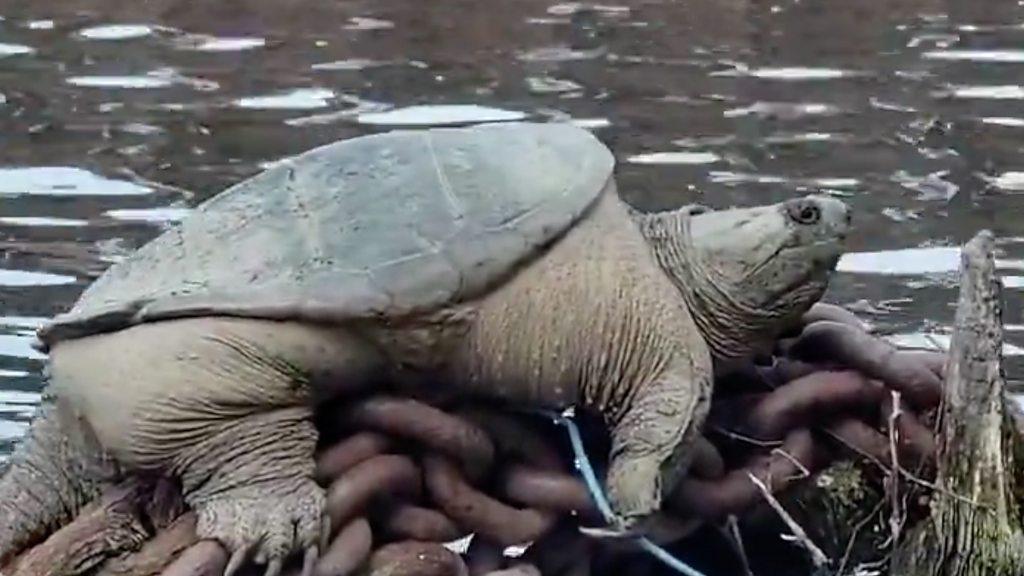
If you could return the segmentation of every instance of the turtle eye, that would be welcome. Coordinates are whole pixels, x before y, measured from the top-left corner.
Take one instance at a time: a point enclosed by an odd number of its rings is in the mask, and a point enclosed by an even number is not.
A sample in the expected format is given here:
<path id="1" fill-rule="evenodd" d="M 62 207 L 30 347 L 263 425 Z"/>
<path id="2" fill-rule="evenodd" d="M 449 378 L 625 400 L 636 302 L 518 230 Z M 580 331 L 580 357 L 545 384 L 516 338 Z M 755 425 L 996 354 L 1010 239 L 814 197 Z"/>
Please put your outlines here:
<path id="1" fill-rule="evenodd" d="M 810 225 L 818 223 L 821 217 L 820 207 L 813 203 L 803 202 L 797 205 L 792 207 L 789 212 L 792 219 L 801 224 Z"/>

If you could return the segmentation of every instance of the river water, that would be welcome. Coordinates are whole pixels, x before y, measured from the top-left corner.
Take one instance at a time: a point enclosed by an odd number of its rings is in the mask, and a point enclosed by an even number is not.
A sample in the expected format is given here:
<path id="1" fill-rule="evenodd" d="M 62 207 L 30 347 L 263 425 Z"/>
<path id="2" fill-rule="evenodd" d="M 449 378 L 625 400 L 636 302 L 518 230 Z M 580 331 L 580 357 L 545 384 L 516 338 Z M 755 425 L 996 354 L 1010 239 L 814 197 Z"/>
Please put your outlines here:
<path id="1" fill-rule="evenodd" d="M 983 227 L 998 234 L 1006 303 L 1008 377 L 1022 389 L 1024 269 L 1024 7 L 1011 0 L 891 0 L 881 4 L 843 0 L 648 0 L 603 4 L 450 0 L 415 1 L 237 0 L 207 3 L 184 0 L 40 2 L 0 0 L 0 456 L 23 433 L 40 396 L 42 358 L 29 347 L 34 326 L 71 304 L 90 279 L 188 212 L 189 208 L 273 161 L 326 142 L 395 127 L 523 118 L 572 120 L 593 129 L 618 155 L 620 189 L 628 201 L 645 210 L 698 202 L 717 207 L 766 203 L 816 191 L 840 196 L 854 206 L 857 229 L 826 300 L 850 305 L 908 347 L 943 345 L 956 298 L 957 247 Z"/>

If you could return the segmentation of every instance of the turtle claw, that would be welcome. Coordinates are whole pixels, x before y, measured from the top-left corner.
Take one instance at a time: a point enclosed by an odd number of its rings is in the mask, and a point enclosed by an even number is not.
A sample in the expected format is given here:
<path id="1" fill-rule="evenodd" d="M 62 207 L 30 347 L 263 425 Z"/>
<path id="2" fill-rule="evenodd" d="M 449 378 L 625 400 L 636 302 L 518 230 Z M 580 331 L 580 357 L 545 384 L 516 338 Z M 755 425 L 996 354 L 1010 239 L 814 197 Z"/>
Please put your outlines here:
<path id="1" fill-rule="evenodd" d="M 635 524 L 628 526 L 624 523 L 619 522 L 608 526 L 600 527 L 590 527 L 580 526 L 578 529 L 580 533 L 592 539 L 607 540 L 624 540 L 636 538 L 643 534 L 642 530 Z"/>
<path id="2" fill-rule="evenodd" d="M 319 547 L 319 551 L 325 551 L 329 548 L 332 529 L 330 515 L 324 514 L 321 519 L 321 527 Z"/>
<path id="3" fill-rule="evenodd" d="M 270 560 L 264 573 L 264 576 L 280 576 L 283 566 L 281 559 L 275 558 Z"/>
<path id="4" fill-rule="evenodd" d="M 247 560 L 256 543 L 252 542 L 245 546 L 239 548 L 232 552 L 224 572 L 223 576 L 234 576 L 243 566 Z"/>
<path id="5" fill-rule="evenodd" d="M 271 492 L 264 486 L 225 493 L 216 498 L 201 503 L 195 506 L 198 516 L 197 533 L 200 537 L 219 541 L 232 555 L 223 576 L 234 576 L 250 563 L 260 566 L 266 576 L 278 576 L 283 570 L 284 563 L 291 554 L 317 547 L 318 540 L 322 539 L 324 497 L 322 489 L 311 480 L 288 492 Z"/>
<path id="6" fill-rule="evenodd" d="M 301 576 L 313 576 L 316 564 L 319 558 L 319 549 L 315 546 L 310 546 L 306 551 L 304 556 Z"/>

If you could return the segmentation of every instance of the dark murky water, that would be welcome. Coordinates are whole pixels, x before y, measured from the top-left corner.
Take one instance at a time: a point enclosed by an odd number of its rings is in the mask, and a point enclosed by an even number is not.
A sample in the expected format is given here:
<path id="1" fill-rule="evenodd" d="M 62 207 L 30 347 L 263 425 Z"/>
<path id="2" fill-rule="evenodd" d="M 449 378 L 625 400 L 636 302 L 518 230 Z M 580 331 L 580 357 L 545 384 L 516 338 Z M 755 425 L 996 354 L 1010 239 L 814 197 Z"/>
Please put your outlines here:
<path id="1" fill-rule="evenodd" d="M 765 203 L 817 190 L 842 196 L 855 206 L 858 230 L 828 300 L 851 304 L 908 346 L 941 345 L 954 308 L 959 245 L 984 226 L 999 234 L 1007 301 L 1009 375 L 1020 379 L 1024 267 L 1024 8 L 1012 1 L 902 0 L 874 3 L 827 0 L 746 1 L 742 0 L 650 0 L 598 5 L 529 0 L 515 2 L 247 0 L 205 3 L 184 0 L 44 2 L 0 1 L 0 454 L 22 433 L 39 398 L 41 358 L 28 347 L 32 330 L 44 318 L 70 305 L 89 280 L 209 196 L 277 159 L 329 141 L 395 126 L 528 118 L 572 119 L 594 129 L 620 158 L 620 190 L 640 208 L 663 208 L 694 201 L 714 206 Z"/>

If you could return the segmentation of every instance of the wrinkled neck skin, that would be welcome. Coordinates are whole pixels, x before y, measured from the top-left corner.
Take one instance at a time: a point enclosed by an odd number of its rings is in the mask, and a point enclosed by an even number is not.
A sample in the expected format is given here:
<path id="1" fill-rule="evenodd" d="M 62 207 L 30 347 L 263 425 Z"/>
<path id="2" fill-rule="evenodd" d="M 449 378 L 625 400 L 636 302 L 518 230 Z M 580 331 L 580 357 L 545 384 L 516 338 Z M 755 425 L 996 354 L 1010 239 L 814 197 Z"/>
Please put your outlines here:
<path id="1" fill-rule="evenodd" d="M 679 210 L 648 214 L 633 212 L 632 216 L 650 245 L 657 260 L 681 294 L 712 353 L 716 366 L 726 371 L 736 365 L 750 360 L 756 355 L 769 352 L 778 333 L 802 314 L 804 310 L 781 310 L 753 307 L 738 298 L 737 289 L 731 286 L 716 270 L 715 264 L 703 258 L 701 250 L 694 247 L 689 224 L 693 217 L 687 207 Z M 818 289 L 812 285 L 806 289 Z"/>

